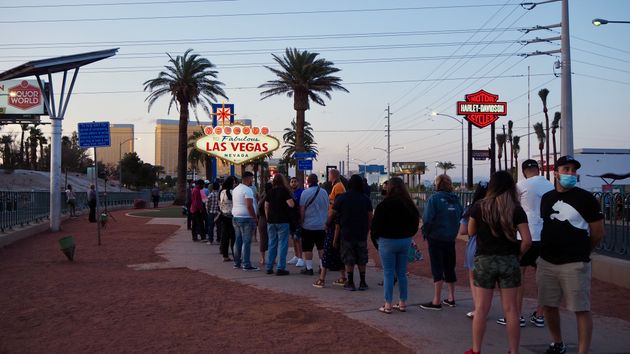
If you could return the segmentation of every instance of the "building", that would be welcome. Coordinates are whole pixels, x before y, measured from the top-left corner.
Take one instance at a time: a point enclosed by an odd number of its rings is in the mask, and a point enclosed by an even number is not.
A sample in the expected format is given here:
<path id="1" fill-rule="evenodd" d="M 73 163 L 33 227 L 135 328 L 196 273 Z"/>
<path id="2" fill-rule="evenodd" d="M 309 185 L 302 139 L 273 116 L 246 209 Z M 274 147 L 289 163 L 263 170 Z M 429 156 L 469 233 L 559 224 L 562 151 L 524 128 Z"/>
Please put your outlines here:
<path id="1" fill-rule="evenodd" d="M 97 148 L 97 159 L 107 166 L 117 166 L 121 158 L 126 154 L 134 151 L 134 124 L 110 124 L 110 137 L 111 145 L 108 147 Z"/>
<path id="2" fill-rule="evenodd" d="M 177 177 L 177 154 L 178 138 L 179 120 L 156 119 L 155 134 L 155 165 L 163 167 L 165 175 L 173 177 Z M 188 123 L 188 129 L 187 136 L 191 136 L 194 132 L 198 132 L 204 125 L 211 125 L 208 123 L 199 125 L 195 120 Z M 196 176 L 198 174 L 199 170 L 197 166 Z M 187 149 L 188 154 L 192 148 Z"/>

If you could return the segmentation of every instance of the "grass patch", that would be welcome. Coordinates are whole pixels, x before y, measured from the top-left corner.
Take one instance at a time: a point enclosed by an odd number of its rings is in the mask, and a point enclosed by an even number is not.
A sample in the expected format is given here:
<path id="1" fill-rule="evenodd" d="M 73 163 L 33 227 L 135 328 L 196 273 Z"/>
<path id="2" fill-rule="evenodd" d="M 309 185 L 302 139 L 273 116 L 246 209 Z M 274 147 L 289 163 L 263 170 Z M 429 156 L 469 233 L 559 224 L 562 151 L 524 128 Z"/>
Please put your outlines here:
<path id="1" fill-rule="evenodd" d="M 186 216 L 182 214 L 182 206 L 174 206 L 176 207 L 171 207 L 155 209 L 146 209 L 137 211 L 129 212 L 129 215 L 135 216 L 157 218 L 185 218 Z"/>

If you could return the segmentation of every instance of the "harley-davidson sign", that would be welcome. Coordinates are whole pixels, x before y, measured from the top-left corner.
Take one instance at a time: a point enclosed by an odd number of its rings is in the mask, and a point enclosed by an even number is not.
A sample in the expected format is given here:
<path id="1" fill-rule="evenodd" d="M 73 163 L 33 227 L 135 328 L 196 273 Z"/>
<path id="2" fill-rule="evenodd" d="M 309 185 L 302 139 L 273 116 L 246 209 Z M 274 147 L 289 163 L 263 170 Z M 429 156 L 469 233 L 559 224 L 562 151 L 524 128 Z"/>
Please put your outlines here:
<path id="1" fill-rule="evenodd" d="M 457 101 L 457 115 L 464 115 L 467 120 L 479 128 L 485 127 L 493 123 L 501 116 L 507 115 L 507 102 L 498 102 L 499 96 L 482 90 L 465 96 L 465 101 Z"/>
<path id="2" fill-rule="evenodd" d="M 205 135 L 196 141 L 195 146 L 198 150 L 216 157 L 236 165 L 242 164 L 274 151 L 280 147 L 279 141 L 272 136 L 268 135 L 269 131 L 268 127 L 250 127 L 238 123 L 230 125 L 218 126 L 214 127 L 210 126 L 204 128 Z"/>

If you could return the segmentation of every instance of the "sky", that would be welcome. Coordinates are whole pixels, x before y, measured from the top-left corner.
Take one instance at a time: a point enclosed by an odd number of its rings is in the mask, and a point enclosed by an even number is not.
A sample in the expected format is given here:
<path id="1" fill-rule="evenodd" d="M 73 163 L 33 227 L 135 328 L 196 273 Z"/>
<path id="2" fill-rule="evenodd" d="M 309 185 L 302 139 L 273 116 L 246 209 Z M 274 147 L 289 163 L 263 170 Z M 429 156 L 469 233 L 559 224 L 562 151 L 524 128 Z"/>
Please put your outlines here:
<path id="1" fill-rule="evenodd" d="M 431 116 L 431 111 L 456 116 L 456 102 L 481 89 L 496 94 L 508 104 L 508 115 L 497 120 L 497 129 L 513 119 L 515 135 L 522 136 L 520 159 L 528 157 L 528 106 L 528 71 L 529 67 L 530 111 L 529 126 L 544 121 L 538 90 L 547 87 L 550 118 L 560 109 L 560 69 L 553 68 L 560 55 L 525 56 L 521 54 L 559 49 L 559 41 L 526 44 L 522 41 L 559 36 L 559 28 L 526 33 L 518 29 L 557 24 L 561 17 L 561 3 L 542 4 L 529 11 L 520 6 L 520 0 L 395 0 L 391 1 L 359 0 L 334 1 L 246 0 L 220 1 L 204 0 L 89 0 L 26 0 L 17 2 L 0 0 L 0 66 L 0 73 L 31 60 L 120 47 L 117 56 L 81 68 L 63 125 L 64 136 L 76 130 L 78 122 L 107 121 L 113 124 L 134 123 L 137 138 L 136 151 L 145 162 L 154 163 L 154 128 L 156 119 L 179 119 L 176 108 L 167 113 L 169 98 L 162 98 L 148 111 L 142 83 L 155 77 L 168 61 L 167 53 L 177 56 L 190 48 L 215 64 L 221 82 L 239 118 L 270 127 L 272 135 L 280 137 L 295 115 L 292 98 L 278 96 L 262 100 L 258 86 L 275 77 L 264 65 L 274 65 L 272 54 L 282 55 L 288 46 L 315 52 L 342 70 L 338 74 L 349 93 L 334 91 L 324 107 L 313 103 L 305 118 L 312 124 L 320 155 L 315 164 L 316 171 L 350 158 L 350 170 L 356 170 L 359 163 L 385 164 L 387 108 L 391 114 L 391 161 L 423 161 L 429 166 L 427 174 L 433 176 L 436 161 L 452 161 L 457 167 L 448 173 L 458 182 L 461 175 L 461 124 L 445 116 Z M 627 133 L 630 126 L 627 106 L 630 96 L 630 24 L 610 24 L 594 28 L 591 19 L 630 20 L 630 2 L 624 0 L 570 1 L 574 148 L 629 148 Z M 490 143 L 490 129 L 473 128 L 473 149 L 486 149 Z M 489 160 L 474 163 L 475 176 L 488 176 Z M 532 133 L 530 156 L 537 153 L 536 137 Z M 0 134 L 18 130 L 18 126 L 2 126 Z M 199 121 L 210 122 L 203 110 L 198 111 Z M 61 75 L 53 80 L 58 94 Z M 49 135 L 49 125 L 41 129 Z"/>

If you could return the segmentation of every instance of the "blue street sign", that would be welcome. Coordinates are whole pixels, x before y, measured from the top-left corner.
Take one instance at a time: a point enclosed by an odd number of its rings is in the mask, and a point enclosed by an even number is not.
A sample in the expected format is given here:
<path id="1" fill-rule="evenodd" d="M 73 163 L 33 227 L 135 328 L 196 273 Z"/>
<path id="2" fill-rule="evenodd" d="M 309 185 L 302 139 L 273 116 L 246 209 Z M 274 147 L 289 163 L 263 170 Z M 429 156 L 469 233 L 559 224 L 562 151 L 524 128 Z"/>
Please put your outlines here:
<path id="1" fill-rule="evenodd" d="M 313 161 L 311 160 L 297 160 L 298 168 L 298 170 L 303 171 L 311 171 L 313 168 Z"/>
<path id="2" fill-rule="evenodd" d="M 81 148 L 100 147 L 107 147 L 111 146 L 110 135 L 110 122 L 91 122 L 89 123 L 78 123 L 78 131 L 79 145 Z"/>
<path id="3" fill-rule="evenodd" d="M 295 152 L 293 156 L 296 159 L 300 159 L 315 158 L 315 152 L 309 151 L 305 152 Z"/>

